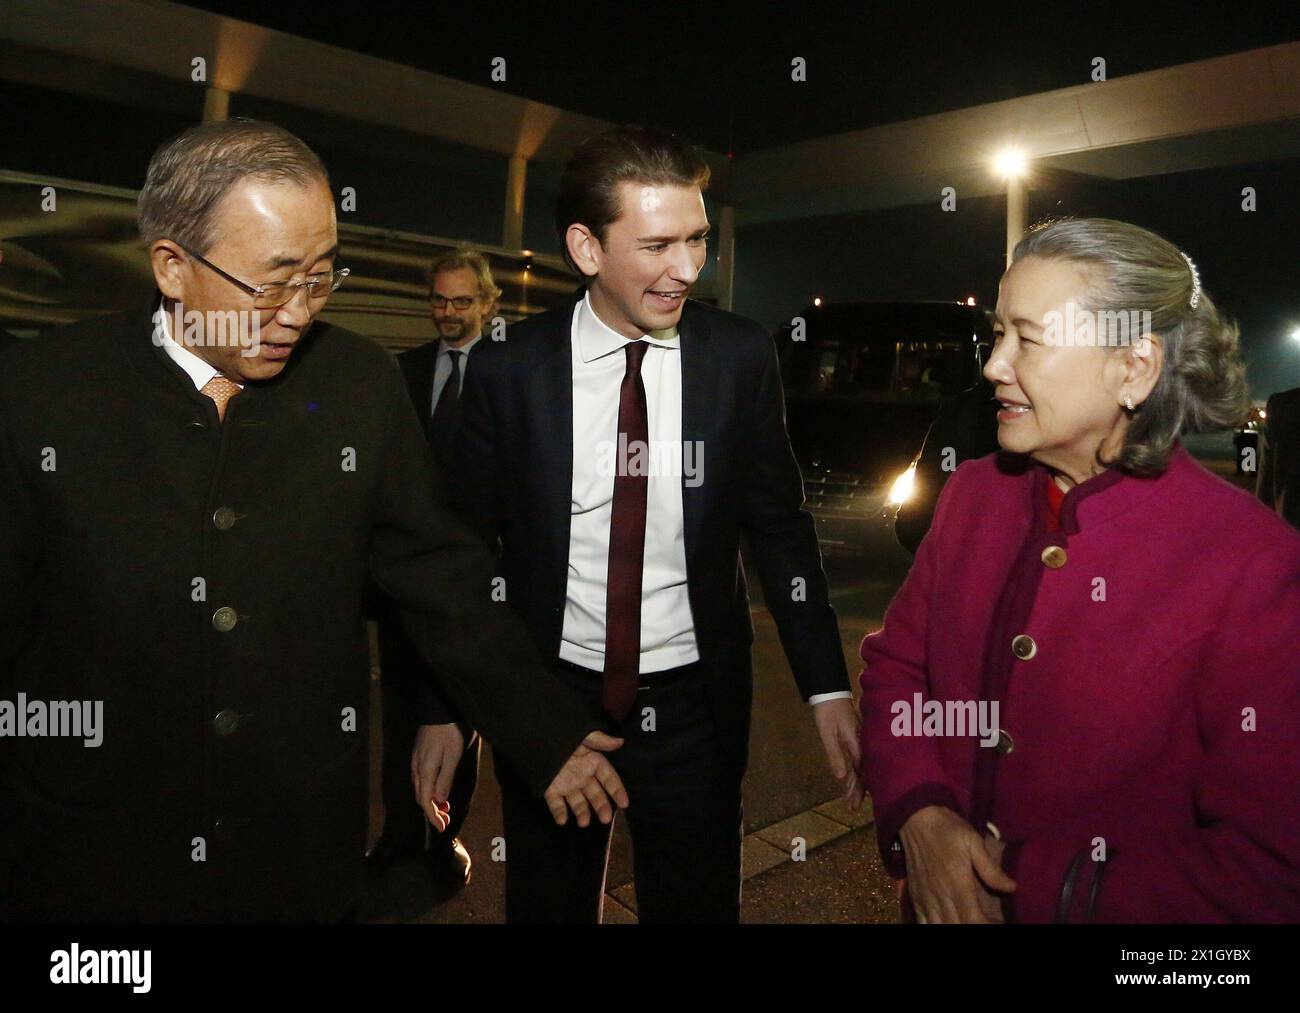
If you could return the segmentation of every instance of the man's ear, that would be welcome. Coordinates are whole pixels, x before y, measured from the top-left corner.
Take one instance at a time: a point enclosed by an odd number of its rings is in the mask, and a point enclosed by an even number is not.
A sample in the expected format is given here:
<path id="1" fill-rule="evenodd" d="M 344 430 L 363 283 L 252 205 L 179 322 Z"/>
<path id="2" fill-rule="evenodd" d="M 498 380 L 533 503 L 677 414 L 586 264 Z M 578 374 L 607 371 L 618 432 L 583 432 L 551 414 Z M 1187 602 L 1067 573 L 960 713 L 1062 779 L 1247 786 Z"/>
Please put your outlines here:
<path id="1" fill-rule="evenodd" d="M 571 258 L 582 273 L 587 277 L 594 277 L 599 273 L 600 259 L 603 252 L 599 239 L 585 226 L 579 223 L 573 223 L 568 228 L 565 236 L 566 246 Z"/>
<path id="2" fill-rule="evenodd" d="M 149 251 L 152 269 L 157 286 L 166 298 L 176 301 L 183 301 L 184 275 L 189 268 L 188 259 L 178 245 L 168 239 L 159 239 L 152 244 Z"/>

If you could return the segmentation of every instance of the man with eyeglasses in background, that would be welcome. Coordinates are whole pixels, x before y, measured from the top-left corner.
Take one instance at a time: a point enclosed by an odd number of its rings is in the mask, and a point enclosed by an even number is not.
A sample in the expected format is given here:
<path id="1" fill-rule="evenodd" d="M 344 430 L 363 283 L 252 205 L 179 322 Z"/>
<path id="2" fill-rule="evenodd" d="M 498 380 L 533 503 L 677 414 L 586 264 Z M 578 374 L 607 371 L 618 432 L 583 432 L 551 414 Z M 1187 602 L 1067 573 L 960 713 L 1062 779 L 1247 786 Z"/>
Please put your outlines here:
<path id="1" fill-rule="evenodd" d="M 138 217 L 159 292 L 141 312 L 87 321 L 6 354 L 0 389 L 0 696 L 10 725 L 0 743 L 0 919 L 12 921 L 342 921 L 355 917 L 366 828 L 369 665 L 363 606 L 368 577 L 396 604 L 400 619 L 460 715 L 525 763 L 532 789 L 560 812 L 598 810 L 607 821 L 628 798 L 602 751 L 618 747 L 540 661 L 523 627 L 490 599 L 493 565 L 487 550 L 444 508 L 442 483 L 395 362 L 377 343 L 314 319 L 347 272 L 338 268 L 334 206 L 324 166 L 298 138 L 271 124 L 236 119 L 197 126 L 157 150 L 138 199 Z"/>
<path id="2" fill-rule="evenodd" d="M 382 615 L 379 624 L 383 698 L 383 795 L 385 812 L 384 831 L 366 858 L 378 910 L 409 918 L 459 892 L 470 880 L 472 857 L 459 839 L 477 783 L 481 740 L 457 715 L 424 669 L 428 667 L 393 616 Z M 430 310 L 438 338 L 396 356 L 431 449 L 448 481 L 455 481 L 454 445 L 460 419 L 459 399 L 469 355 L 481 339 L 483 326 L 494 314 L 502 290 L 495 284 L 489 261 L 478 251 L 462 249 L 435 258 L 428 271 Z"/>

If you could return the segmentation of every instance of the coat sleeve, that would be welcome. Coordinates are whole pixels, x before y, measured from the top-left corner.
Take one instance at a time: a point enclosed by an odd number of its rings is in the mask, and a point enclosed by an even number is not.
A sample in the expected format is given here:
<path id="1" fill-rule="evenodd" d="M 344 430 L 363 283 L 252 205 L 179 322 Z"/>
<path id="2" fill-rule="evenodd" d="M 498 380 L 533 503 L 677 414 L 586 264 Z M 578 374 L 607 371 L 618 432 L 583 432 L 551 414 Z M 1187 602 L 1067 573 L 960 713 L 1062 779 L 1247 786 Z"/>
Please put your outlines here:
<path id="1" fill-rule="evenodd" d="M 804 699 L 817 694 L 851 690 L 835 613 L 830 603 L 828 583 L 822 565 L 814 520 L 804 506 L 803 482 L 786 429 L 784 400 L 775 346 L 764 333 L 765 351 L 761 369 L 749 467 L 743 523 L 767 606 L 774 619 L 787 658 Z"/>
<path id="2" fill-rule="evenodd" d="M 937 738 L 929 736 L 895 736 L 891 730 L 900 701 L 911 708 L 915 693 L 930 699 L 927 651 L 932 591 L 940 577 L 938 548 L 946 527 L 960 507 L 952 505 L 961 494 L 962 468 L 957 469 L 944 487 L 936 507 L 934 523 L 920 543 L 908 576 L 885 612 L 881 630 L 863 639 L 860 653 L 865 666 L 860 677 L 862 779 L 872 798 L 879 846 L 885 870 L 898 879 L 906 875 L 906 863 L 897 834 L 913 813 L 932 804 L 962 812 L 957 793 L 940 761 Z"/>
<path id="3" fill-rule="evenodd" d="M 1003 901 L 1009 921 L 1048 921 L 1056 919 L 1066 872 L 1077 855 L 1081 857 L 1065 920 L 1121 922 L 1300 922 L 1300 675 L 1300 540 L 1290 539 L 1261 551 L 1232 577 L 1226 604 L 1214 631 L 1192 645 L 1194 711 L 1203 748 L 1194 783 L 1195 828 L 1126 844 L 1106 852 L 1104 863 L 1092 859 L 1102 854 L 1095 840 L 1045 835 L 1009 842 L 1002 863 L 1018 888 Z"/>
<path id="4" fill-rule="evenodd" d="M 457 712 L 494 744 L 509 753 L 540 796 L 587 733 L 600 727 L 575 696 L 544 666 L 524 628 L 504 603 L 492 600 L 493 560 L 478 538 L 445 508 L 440 480 L 399 372 L 394 364 L 386 377 L 387 418 L 370 544 L 371 573 L 376 584 L 393 602 L 414 646 L 430 665 L 430 672 Z"/>

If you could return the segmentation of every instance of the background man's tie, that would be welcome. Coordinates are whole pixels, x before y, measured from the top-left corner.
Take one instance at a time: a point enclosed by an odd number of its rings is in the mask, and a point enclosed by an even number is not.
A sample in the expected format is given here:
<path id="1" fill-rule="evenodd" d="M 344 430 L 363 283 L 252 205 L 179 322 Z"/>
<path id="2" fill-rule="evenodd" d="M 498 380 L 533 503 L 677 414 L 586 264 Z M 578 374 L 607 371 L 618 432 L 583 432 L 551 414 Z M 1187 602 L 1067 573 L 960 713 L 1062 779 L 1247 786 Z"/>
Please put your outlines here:
<path id="1" fill-rule="evenodd" d="M 462 362 L 466 353 L 458 350 L 449 350 L 451 372 L 440 394 L 432 416 L 432 430 L 435 455 L 445 474 L 453 468 L 455 436 L 459 426 L 460 414 L 460 389 L 462 381 Z"/>
<path id="2" fill-rule="evenodd" d="M 201 388 L 201 392 L 213 400 L 216 406 L 219 419 L 223 421 L 227 405 L 230 399 L 240 392 L 241 388 L 237 385 L 218 373 Z"/>
<path id="3" fill-rule="evenodd" d="M 626 475 L 628 459 L 634 455 L 630 449 L 627 457 L 617 453 L 610 536 L 606 618 L 606 644 L 601 704 L 606 712 L 620 721 L 632 710 L 638 685 L 641 621 L 641 598 L 648 488 L 648 474 Z M 620 392 L 618 431 L 631 449 L 639 440 L 648 456 L 648 421 L 645 392 L 640 369 L 649 344 L 639 340 L 625 345 L 626 369 Z"/>

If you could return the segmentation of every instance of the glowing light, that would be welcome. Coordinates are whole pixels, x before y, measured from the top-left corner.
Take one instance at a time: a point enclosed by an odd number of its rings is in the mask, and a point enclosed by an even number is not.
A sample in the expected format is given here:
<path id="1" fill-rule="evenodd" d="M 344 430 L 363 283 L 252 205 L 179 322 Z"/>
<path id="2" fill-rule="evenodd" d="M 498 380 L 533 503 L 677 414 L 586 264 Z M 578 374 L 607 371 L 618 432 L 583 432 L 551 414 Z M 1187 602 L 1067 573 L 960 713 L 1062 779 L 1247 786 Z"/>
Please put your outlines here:
<path id="1" fill-rule="evenodd" d="M 967 298 L 966 305 L 971 306 L 976 306 L 976 299 L 972 296 Z"/>
<path id="2" fill-rule="evenodd" d="M 912 496 L 915 490 L 915 462 L 895 479 L 890 490 L 888 501 L 891 505 L 900 506 Z"/>
<path id="3" fill-rule="evenodd" d="M 1027 160 L 1023 152 L 1013 148 L 1008 148 L 999 152 L 994 158 L 994 169 L 999 175 L 1007 177 L 1018 177 L 1024 174 L 1027 168 Z"/>
<path id="4" fill-rule="evenodd" d="M 815 297 L 813 301 L 814 306 L 819 307 L 822 305 L 822 301 L 820 297 Z"/>

